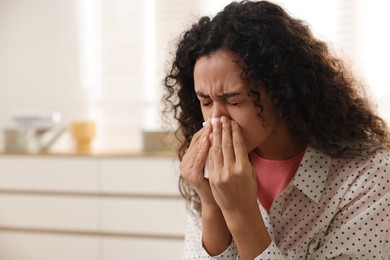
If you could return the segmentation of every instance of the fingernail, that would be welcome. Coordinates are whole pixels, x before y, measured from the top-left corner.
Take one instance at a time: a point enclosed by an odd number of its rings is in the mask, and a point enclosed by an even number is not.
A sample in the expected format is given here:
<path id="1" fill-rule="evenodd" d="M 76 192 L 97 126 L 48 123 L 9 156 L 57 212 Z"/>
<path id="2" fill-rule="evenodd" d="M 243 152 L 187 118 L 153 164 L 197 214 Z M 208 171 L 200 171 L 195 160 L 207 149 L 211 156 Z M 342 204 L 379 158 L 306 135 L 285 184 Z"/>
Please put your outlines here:
<path id="1" fill-rule="evenodd" d="M 213 126 L 213 130 L 218 129 L 220 127 L 218 123 L 219 122 L 222 120 L 219 118 L 211 118 L 211 122 Z"/>
<path id="2" fill-rule="evenodd" d="M 211 118 L 211 122 L 213 125 L 214 126 L 217 122 L 221 120 L 220 118 Z"/>
<path id="3" fill-rule="evenodd" d="M 216 126 L 218 124 L 216 123 L 222 120 L 219 118 L 211 118 L 211 122 L 213 126 Z"/>

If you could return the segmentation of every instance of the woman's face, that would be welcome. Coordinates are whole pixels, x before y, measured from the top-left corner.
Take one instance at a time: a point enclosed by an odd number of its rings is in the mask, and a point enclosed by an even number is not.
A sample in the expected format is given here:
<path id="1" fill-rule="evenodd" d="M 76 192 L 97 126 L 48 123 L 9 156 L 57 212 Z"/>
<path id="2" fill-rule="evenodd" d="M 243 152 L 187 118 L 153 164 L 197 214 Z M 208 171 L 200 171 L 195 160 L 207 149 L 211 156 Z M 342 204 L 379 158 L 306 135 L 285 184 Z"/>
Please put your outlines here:
<path id="1" fill-rule="evenodd" d="M 248 96 L 248 85 L 241 77 L 242 70 L 235 61 L 232 53 L 224 51 L 217 51 L 211 55 L 200 57 L 196 62 L 194 70 L 194 75 L 195 91 L 200 102 L 203 116 L 205 121 L 210 118 L 219 118 L 224 115 L 233 120 L 240 126 L 247 148 L 248 152 L 254 150 L 260 155 L 264 157 L 275 158 L 279 156 L 275 150 L 275 135 L 287 134 L 285 125 L 276 115 L 274 107 L 269 96 L 261 88 L 261 102 L 264 109 L 263 113 L 265 122 L 258 116 L 259 108 L 254 105 L 252 97 Z"/>

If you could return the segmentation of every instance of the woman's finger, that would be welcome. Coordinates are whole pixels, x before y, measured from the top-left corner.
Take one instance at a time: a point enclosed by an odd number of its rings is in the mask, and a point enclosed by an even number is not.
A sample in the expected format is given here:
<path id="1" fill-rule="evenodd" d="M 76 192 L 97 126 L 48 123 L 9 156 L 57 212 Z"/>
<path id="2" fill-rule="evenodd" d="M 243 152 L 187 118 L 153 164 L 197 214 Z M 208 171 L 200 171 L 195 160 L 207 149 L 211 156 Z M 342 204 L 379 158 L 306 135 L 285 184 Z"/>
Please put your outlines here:
<path id="1" fill-rule="evenodd" d="M 247 148 L 240 129 L 238 125 L 235 121 L 231 121 L 232 136 L 233 146 L 234 153 L 236 161 L 240 161 L 242 162 L 246 160 L 248 160 L 248 155 Z"/>
<path id="2" fill-rule="evenodd" d="M 207 124 L 204 128 L 203 132 L 198 142 L 198 148 L 196 154 L 194 154 L 195 158 L 193 165 L 193 167 L 196 171 L 203 172 L 204 166 L 207 159 L 207 156 L 209 151 L 210 143 L 209 136 L 211 132 L 211 128 L 210 124 Z"/>
<path id="3" fill-rule="evenodd" d="M 233 144 L 231 126 L 231 124 L 226 116 L 221 117 L 222 125 L 222 150 L 223 160 L 224 166 L 232 165 L 235 161 L 234 149 Z"/>
<path id="4" fill-rule="evenodd" d="M 210 150 L 212 154 L 212 169 L 217 169 L 215 168 L 221 169 L 223 165 L 223 156 L 221 147 L 222 137 L 221 121 L 219 120 L 215 120 L 217 121 L 214 121 L 212 126 L 213 128 L 212 138 L 213 138 L 212 142 L 212 146 Z"/>
<path id="5" fill-rule="evenodd" d="M 184 155 L 183 159 L 187 157 L 194 158 L 200 148 L 199 145 L 199 140 L 201 139 L 204 132 L 204 129 L 202 128 L 196 133 L 195 134 L 192 139 L 188 148 Z"/>

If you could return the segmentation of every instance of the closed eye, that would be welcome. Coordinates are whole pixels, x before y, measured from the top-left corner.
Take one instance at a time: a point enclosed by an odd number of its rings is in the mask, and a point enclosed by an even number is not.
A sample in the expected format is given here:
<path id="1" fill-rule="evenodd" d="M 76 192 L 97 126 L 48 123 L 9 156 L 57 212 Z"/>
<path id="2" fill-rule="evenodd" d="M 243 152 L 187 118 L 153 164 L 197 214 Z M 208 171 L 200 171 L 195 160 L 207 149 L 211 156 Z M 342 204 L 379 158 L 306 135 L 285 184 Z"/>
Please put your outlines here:
<path id="1" fill-rule="evenodd" d="M 204 108 L 205 107 L 209 106 L 212 102 L 201 102 L 201 104 Z"/>
<path id="2" fill-rule="evenodd" d="M 208 97 L 204 98 L 203 97 L 199 97 L 199 101 L 202 107 L 206 107 L 210 105 L 213 101 L 212 99 Z"/>
<path id="3" fill-rule="evenodd" d="M 233 106 L 237 106 L 244 102 L 244 100 L 239 100 L 236 98 L 234 98 L 230 100 L 226 100 L 226 103 L 229 105 Z"/>

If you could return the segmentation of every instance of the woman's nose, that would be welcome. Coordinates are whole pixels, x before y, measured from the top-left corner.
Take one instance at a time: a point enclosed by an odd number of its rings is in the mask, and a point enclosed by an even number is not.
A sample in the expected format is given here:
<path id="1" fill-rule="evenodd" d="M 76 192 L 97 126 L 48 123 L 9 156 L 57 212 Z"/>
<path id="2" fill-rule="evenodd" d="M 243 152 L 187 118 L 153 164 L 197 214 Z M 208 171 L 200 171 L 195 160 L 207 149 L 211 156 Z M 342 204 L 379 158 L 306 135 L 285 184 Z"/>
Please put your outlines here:
<path id="1" fill-rule="evenodd" d="M 225 106 L 220 105 L 216 103 L 217 104 L 214 104 L 212 109 L 210 117 L 213 118 L 220 118 L 225 115 L 229 117 L 227 112 L 225 108 L 223 107 Z"/>

